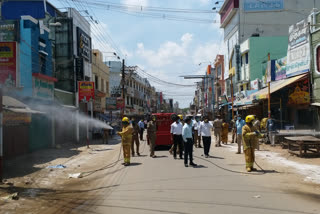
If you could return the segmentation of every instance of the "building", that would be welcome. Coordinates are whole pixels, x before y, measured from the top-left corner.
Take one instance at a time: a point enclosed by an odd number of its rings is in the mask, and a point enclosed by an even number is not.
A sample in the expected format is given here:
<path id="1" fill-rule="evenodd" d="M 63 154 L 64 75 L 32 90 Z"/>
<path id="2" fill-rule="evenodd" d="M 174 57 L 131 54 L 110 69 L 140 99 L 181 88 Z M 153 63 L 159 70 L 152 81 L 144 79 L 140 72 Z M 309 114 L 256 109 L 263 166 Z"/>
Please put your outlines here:
<path id="1" fill-rule="evenodd" d="M 103 61 L 103 53 L 98 50 L 93 50 L 92 53 L 92 79 L 94 80 L 95 84 L 95 91 L 94 112 L 95 116 L 97 116 L 97 114 L 103 114 L 106 110 L 106 97 L 110 97 L 109 88 L 109 77 L 110 73 L 109 68 Z"/>
<path id="2" fill-rule="evenodd" d="M 225 75 L 227 91 L 231 90 L 231 78 L 234 85 L 234 94 L 239 91 L 238 83 L 241 82 L 241 72 L 240 65 L 241 61 L 240 50 L 240 45 L 251 37 L 263 37 L 284 36 L 288 36 L 288 30 L 289 26 L 307 17 L 312 9 L 320 7 L 320 2 L 311 0 L 299 0 L 295 1 L 289 0 L 267 0 L 263 1 L 257 0 L 225 0 L 219 12 L 221 23 L 221 27 L 224 31 L 224 40 L 227 51 L 225 58 Z M 230 100 L 230 92 L 228 99 Z"/>
<path id="3" fill-rule="evenodd" d="M 109 88 L 110 96 L 113 97 L 121 97 L 121 78 L 122 65 L 121 61 L 108 61 L 104 63 L 109 67 L 110 74 L 109 77 Z"/>

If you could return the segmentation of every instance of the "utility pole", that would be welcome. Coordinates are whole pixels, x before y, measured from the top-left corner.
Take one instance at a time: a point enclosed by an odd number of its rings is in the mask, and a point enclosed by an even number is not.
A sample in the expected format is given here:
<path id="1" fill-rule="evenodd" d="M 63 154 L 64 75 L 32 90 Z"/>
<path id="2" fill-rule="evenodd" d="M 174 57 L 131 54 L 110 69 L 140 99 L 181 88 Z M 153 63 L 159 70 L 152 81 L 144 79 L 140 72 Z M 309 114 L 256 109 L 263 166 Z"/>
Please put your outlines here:
<path id="1" fill-rule="evenodd" d="M 271 73 L 269 73 L 269 69 L 272 69 L 269 67 L 270 59 L 270 53 L 268 53 L 268 73 L 267 77 L 268 85 L 268 117 L 270 120 L 271 116 L 271 102 L 270 87 L 271 77 Z M 269 76 L 270 74 L 270 78 Z"/>
<path id="2" fill-rule="evenodd" d="M 231 95 L 232 109 L 232 119 L 234 119 L 234 100 L 233 85 L 233 74 L 230 75 L 231 85 Z"/>
<path id="3" fill-rule="evenodd" d="M 3 175 L 3 107 L 2 109 L 3 103 L 3 94 L 2 87 L 0 87 L 0 183 L 2 183 Z"/>
<path id="4" fill-rule="evenodd" d="M 124 115 L 125 105 L 125 59 L 123 59 L 122 62 L 122 95 L 123 103 L 121 115 L 121 117 L 122 119 Z"/>

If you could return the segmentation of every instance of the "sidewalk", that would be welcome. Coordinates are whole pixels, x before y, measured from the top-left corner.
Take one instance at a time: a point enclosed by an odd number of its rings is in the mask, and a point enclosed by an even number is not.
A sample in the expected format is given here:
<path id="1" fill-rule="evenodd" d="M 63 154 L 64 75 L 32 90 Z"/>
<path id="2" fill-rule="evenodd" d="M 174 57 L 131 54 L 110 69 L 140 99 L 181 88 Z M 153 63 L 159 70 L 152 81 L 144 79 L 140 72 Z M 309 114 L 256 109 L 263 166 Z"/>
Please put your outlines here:
<path id="1" fill-rule="evenodd" d="M 19 201 L 7 200 L 0 200 L 1 214 L 4 209 L 8 213 L 16 213 L 15 210 L 23 205 L 23 207 L 31 209 L 31 205 L 34 200 L 39 200 L 37 196 L 46 193 L 51 193 L 55 194 L 56 191 L 63 190 L 67 186 L 75 185 L 80 179 L 73 178 L 69 178 L 69 175 L 73 174 L 82 173 L 82 175 L 88 176 L 95 170 L 113 162 L 118 158 L 120 145 L 120 138 L 116 136 L 114 138 L 109 140 L 109 145 L 101 144 L 101 140 L 92 141 L 89 149 L 88 147 L 83 145 L 78 147 L 73 145 L 66 146 L 66 145 L 59 149 L 51 149 L 41 150 L 12 160 L 6 161 L 5 170 L 5 178 L 8 183 L 0 185 L 0 198 L 4 197 L 17 192 L 19 196 Z M 66 167 L 64 168 L 46 168 L 57 166 L 58 165 Z M 86 181 L 83 177 L 82 181 Z"/>

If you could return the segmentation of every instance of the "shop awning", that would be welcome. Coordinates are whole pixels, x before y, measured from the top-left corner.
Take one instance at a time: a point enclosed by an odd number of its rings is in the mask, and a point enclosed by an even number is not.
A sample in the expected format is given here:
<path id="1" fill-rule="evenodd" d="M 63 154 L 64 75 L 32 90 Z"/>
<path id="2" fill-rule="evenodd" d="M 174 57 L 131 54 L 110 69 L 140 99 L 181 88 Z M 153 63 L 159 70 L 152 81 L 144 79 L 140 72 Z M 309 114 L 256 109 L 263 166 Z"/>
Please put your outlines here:
<path id="1" fill-rule="evenodd" d="M 273 82 L 271 82 L 270 87 L 270 92 L 271 94 L 293 83 L 307 76 L 309 74 L 303 74 L 290 78 L 281 80 Z M 252 94 L 249 98 L 252 100 L 267 99 L 268 97 L 268 89 L 267 87 L 260 90 L 257 92 Z"/>
<path id="2" fill-rule="evenodd" d="M 12 97 L 8 96 L 3 96 L 3 109 L 14 112 L 19 113 L 39 114 L 44 114 L 44 112 L 36 111 L 31 109 L 25 104 Z"/>
<path id="3" fill-rule="evenodd" d="M 310 105 L 320 107 L 320 103 L 313 103 Z"/>

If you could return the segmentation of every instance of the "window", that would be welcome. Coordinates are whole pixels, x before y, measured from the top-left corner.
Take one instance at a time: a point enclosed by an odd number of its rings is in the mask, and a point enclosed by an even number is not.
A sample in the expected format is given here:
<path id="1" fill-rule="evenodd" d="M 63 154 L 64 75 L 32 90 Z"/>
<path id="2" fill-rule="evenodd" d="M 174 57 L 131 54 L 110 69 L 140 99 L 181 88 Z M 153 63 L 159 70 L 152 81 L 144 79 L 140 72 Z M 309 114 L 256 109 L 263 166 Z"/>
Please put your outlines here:
<path id="1" fill-rule="evenodd" d="M 127 95 L 127 105 L 129 105 L 130 99 Z"/>
<path id="2" fill-rule="evenodd" d="M 218 77 L 220 77 L 222 73 L 222 67 L 220 64 L 217 68 L 217 73 Z"/>
<path id="3" fill-rule="evenodd" d="M 245 55 L 245 61 L 247 65 L 249 60 L 248 55 L 248 51 Z"/>
<path id="4" fill-rule="evenodd" d="M 104 82 L 106 83 L 106 93 L 109 93 L 109 82 L 108 81 Z"/>
<path id="5" fill-rule="evenodd" d="M 98 76 L 95 76 L 95 89 L 98 89 Z"/>
<path id="6" fill-rule="evenodd" d="M 316 50 L 316 61 L 317 71 L 320 72 L 320 46 L 318 46 Z"/>
<path id="7" fill-rule="evenodd" d="M 105 92 L 105 88 L 104 81 L 105 80 L 101 79 L 101 89 L 99 89 L 103 92 Z"/>
<path id="8" fill-rule="evenodd" d="M 40 71 L 38 71 L 42 74 L 46 74 L 46 59 L 45 55 L 41 54 L 39 54 L 39 58 L 40 56 L 39 61 L 39 63 Z"/>

